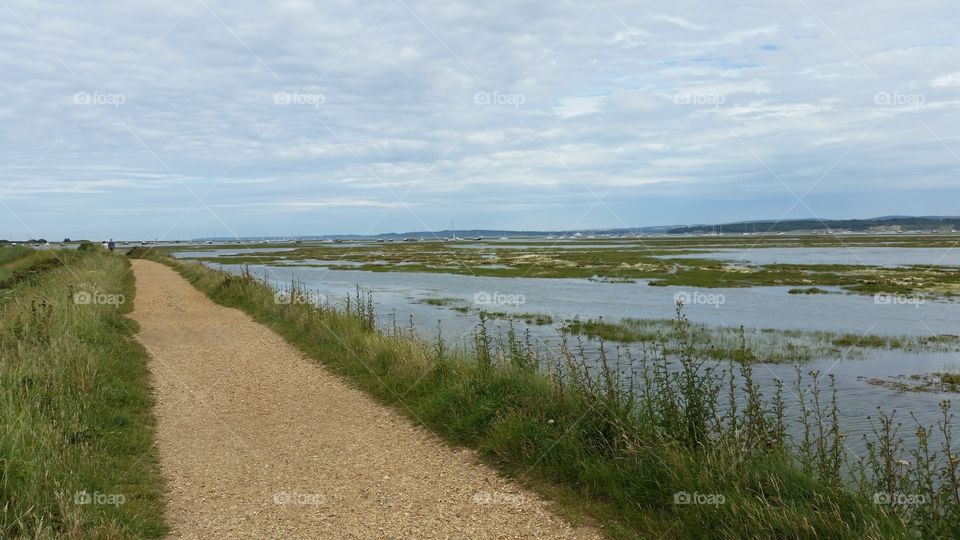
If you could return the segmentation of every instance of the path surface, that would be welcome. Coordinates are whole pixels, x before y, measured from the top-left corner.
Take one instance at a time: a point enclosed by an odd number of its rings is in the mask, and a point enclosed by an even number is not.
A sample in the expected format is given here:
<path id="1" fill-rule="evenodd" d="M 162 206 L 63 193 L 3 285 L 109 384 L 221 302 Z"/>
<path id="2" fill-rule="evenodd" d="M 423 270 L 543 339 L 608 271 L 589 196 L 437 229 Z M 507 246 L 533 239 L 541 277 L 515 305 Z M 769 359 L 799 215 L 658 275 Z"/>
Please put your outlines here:
<path id="1" fill-rule="evenodd" d="M 594 538 L 594 531 L 573 528 L 546 508 L 545 503 L 475 461 L 471 452 L 453 450 L 402 416 L 382 406 L 305 357 L 276 334 L 238 310 L 216 305 L 171 269 L 155 262 L 133 261 L 137 287 L 133 318 L 142 326 L 138 337 L 151 353 L 151 370 L 157 398 L 157 434 L 161 465 L 167 482 L 168 518 L 175 538 Z"/>

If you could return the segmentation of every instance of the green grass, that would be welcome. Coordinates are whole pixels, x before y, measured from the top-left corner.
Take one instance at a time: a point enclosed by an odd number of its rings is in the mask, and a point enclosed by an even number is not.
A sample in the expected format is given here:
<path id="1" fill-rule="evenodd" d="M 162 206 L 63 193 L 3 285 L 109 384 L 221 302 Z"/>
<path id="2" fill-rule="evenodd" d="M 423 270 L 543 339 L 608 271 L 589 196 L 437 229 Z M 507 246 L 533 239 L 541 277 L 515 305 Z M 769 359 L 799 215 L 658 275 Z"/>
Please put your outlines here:
<path id="1" fill-rule="evenodd" d="M 152 399 L 148 382 L 147 353 L 134 339 L 135 324 L 123 315 L 133 306 L 134 282 L 127 260 L 119 256 L 62 252 L 54 254 L 66 263 L 29 276 L 13 285 L 8 301 L 0 308 L 0 524 L 0 538 L 138 538 L 163 536 L 167 531 L 163 519 L 162 486 L 153 443 Z M 122 304 L 75 303 L 74 294 L 83 293 L 124 296 Z M 123 504 L 76 504 L 79 491 L 98 497 L 98 501 Z"/>
<path id="2" fill-rule="evenodd" d="M 30 274 L 35 266 L 37 272 L 42 272 L 44 268 L 59 262 L 55 252 L 50 250 L 37 250 L 24 246 L 5 246 L 0 248 L 0 289 L 9 289 L 18 281 L 23 279 L 26 275 Z"/>
<path id="3" fill-rule="evenodd" d="M 942 383 L 953 385 L 960 385 L 960 373 L 939 373 L 939 376 Z"/>
<path id="4" fill-rule="evenodd" d="M 422 303 L 434 306 L 448 306 L 463 302 L 462 300 L 454 298 L 423 298 Z"/>
<path id="5" fill-rule="evenodd" d="M 493 343 L 482 323 L 473 350 L 447 350 L 440 339 L 432 345 L 401 329 L 379 330 L 373 327 L 372 303 L 360 294 L 346 309 L 300 303 L 276 304 L 273 289 L 246 272 L 238 275 L 159 257 L 220 305 L 238 308 L 275 330 L 310 357 L 455 444 L 475 448 L 486 461 L 508 475 L 552 498 L 567 515 L 602 524 L 605 532 L 613 538 L 903 538 L 912 534 L 944 534 L 960 514 L 942 490 L 935 494 L 941 517 L 921 518 L 873 503 L 871 493 L 901 478 L 878 467 L 854 492 L 839 478 L 843 436 L 826 421 L 813 426 L 816 444 L 797 447 L 787 441 L 783 425 L 785 414 L 779 390 L 774 400 L 761 399 L 746 363 L 737 382 L 730 376 L 730 393 L 746 395 L 746 406 L 733 410 L 720 408 L 718 397 L 726 379 L 705 375 L 695 367 L 704 365 L 679 338 L 678 356 L 685 369 L 675 376 L 665 374 L 667 357 L 643 359 L 647 381 L 640 390 L 627 389 L 609 369 L 596 378 L 568 351 L 563 352 L 566 367 L 545 372 L 530 345 L 512 338 L 506 343 Z M 675 505 L 675 497 L 684 492 L 725 498 L 721 505 Z M 811 407 L 810 386 L 798 387 L 799 392 Z M 831 418 L 817 400 L 817 416 L 803 418 Z M 889 448 L 882 440 L 876 448 Z"/>
<path id="6" fill-rule="evenodd" d="M 4 267 L 8 264 L 18 260 L 34 252 L 34 250 L 25 246 L 0 246 L 0 267 Z"/>
<path id="7" fill-rule="evenodd" d="M 874 335 L 844 334 L 833 339 L 832 343 L 839 347 L 885 348 L 901 348 L 901 339 Z"/>

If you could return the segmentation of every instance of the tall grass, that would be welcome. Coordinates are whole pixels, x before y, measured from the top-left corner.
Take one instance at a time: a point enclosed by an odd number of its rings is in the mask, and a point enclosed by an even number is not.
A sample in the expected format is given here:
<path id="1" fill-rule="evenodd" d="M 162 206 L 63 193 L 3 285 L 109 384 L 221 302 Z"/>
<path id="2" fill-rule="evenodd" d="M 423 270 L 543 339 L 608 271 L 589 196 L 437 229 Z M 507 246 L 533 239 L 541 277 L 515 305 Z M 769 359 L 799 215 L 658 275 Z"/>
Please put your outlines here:
<path id="1" fill-rule="evenodd" d="M 838 425 L 836 393 L 818 374 L 798 375 L 794 388 L 778 380 L 772 395 L 763 395 L 748 364 L 723 363 L 699 354 L 682 313 L 670 342 L 651 343 L 641 358 L 627 360 L 640 364 L 639 377 L 620 375 L 602 345 L 599 363 L 587 362 L 578 345 L 566 343 L 558 356 L 544 359 L 526 337 L 510 332 L 503 342 L 488 335 L 483 315 L 471 350 L 450 350 L 440 334 L 434 343 L 419 338 L 411 325 L 375 328 L 370 297 L 359 292 L 341 306 L 310 303 L 310 293 L 294 282 L 281 295 L 248 272 L 234 274 L 160 257 L 219 304 L 239 308 L 274 328 L 310 356 L 452 442 L 474 448 L 498 469 L 557 499 L 570 514 L 592 516 L 612 537 L 743 538 L 848 538 L 949 537 L 960 533 L 956 457 L 945 459 L 932 448 L 921 447 L 909 467 L 899 464 L 904 451 L 892 423 L 871 441 L 872 457 L 861 461 L 848 459 Z M 798 392 L 803 404 L 800 411 L 787 411 L 783 392 Z M 788 433 L 789 414 L 799 416 L 804 428 L 799 440 Z M 945 405 L 941 429 L 950 443 L 950 405 Z"/>
<path id="2" fill-rule="evenodd" d="M 153 424 L 145 350 L 133 339 L 134 324 L 123 315 L 132 307 L 134 284 L 127 260 L 119 256 L 62 252 L 55 255 L 66 264 L 27 276 L 14 285 L 9 299 L 0 309 L 0 538 L 137 538 L 162 536 L 166 531 L 162 517 L 161 481 L 152 442 Z"/>
<path id="3" fill-rule="evenodd" d="M 34 251 L 30 248 L 25 246 L 11 246 L 13 245 L 4 246 L 0 245 L 0 266 L 5 265 L 31 254 Z"/>
<path id="4" fill-rule="evenodd" d="M 35 250 L 26 246 L 0 246 L 0 289 L 8 289 L 20 281 L 35 273 L 40 273 L 46 269 L 58 265 L 61 261 L 56 252 L 49 250 Z"/>

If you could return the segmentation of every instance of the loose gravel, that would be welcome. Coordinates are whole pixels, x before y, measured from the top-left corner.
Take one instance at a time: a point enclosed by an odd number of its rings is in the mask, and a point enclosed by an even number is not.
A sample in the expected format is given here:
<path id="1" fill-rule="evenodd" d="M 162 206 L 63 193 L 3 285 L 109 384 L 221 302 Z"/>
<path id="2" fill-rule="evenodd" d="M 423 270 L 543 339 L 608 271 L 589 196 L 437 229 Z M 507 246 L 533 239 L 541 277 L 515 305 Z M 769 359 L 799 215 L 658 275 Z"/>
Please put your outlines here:
<path id="1" fill-rule="evenodd" d="M 549 510 L 547 503 L 478 462 L 471 451 L 453 449 L 402 415 L 383 406 L 306 357 L 271 330 L 238 310 L 216 305 L 168 266 L 140 259 L 132 262 L 138 288 L 132 317 L 140 324 L 139 338 L 151 355 L 151 372 L 156 396 L 157 442 L 167 490 L 167 519 L 176 538 L 600 538 L 595 529 L 575 528 Z"/>

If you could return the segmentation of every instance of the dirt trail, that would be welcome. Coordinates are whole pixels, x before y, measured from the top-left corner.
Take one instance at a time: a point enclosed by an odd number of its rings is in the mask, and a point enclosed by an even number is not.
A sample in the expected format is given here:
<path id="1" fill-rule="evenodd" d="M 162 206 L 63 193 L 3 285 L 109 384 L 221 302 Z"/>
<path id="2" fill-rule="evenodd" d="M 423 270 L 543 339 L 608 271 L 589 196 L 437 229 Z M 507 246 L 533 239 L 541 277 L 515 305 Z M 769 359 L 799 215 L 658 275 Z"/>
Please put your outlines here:
<path id="1" fill-rule="evenodd" d="M 305 357 L 276 334 L 238 310 L 216 305 L 170 268 L 157 263 L 139 260 L 133 262 L 138 287 L 133 318 L 142 326 L 138 337 L 151 353 L 151 370 L 157 397 L 158 445 L 168 491 L 168 518 L 175 537 L 198 538 L 595 538 L 594 530 L 575 529 L 547 509 L 545 503 L 476 462 L 471 452 L 453 450 L 402 416 L 382 406 Z"/>

